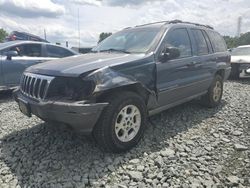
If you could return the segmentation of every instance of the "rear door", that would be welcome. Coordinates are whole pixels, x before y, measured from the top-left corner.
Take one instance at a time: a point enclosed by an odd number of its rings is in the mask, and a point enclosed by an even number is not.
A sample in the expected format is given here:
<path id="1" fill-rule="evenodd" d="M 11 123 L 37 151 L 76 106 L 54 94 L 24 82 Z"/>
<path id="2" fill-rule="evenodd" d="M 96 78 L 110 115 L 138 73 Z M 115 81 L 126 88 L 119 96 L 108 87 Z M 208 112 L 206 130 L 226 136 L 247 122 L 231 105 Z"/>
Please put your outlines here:
<path id="1" fill-rule="evenodd" d="M 179 103 L 197 95 L 198 95 L 200 90 L 197 90 L 196 86 L 201 84 L 200 83 L 199 77 L 196 76 L 196 72 L 197 68 L 195 67 L 196 59 L 193 54 L 193 48 L 191 44 L 191 38 L 187 28 L 178 28 L 169 30 L 161 46 L 161 48 L 165 46 L 178 48 L 180 52 L 180 57 L 175 59 L 169 60 L 165 62 L 156 62 L 157 72 L 157 80 L 158 100 L 159 106 L 165 106 L 173 104 Z"/>
<path id="2" fill-rule="evenodd" d="M 228 51 L 227 52 L 227 47 L 225 42 L 220 34 L 213 30 L 207 30 L 206 32 L 208 35 L 212 45 L 214 53 L 213 56 L 214 61 L 216 64 L 216 66 L 214 66 L 211 72 L 214 75 L 216 72 L 217 71 L 221 69 L 222 70 L 224 70 L 230 67 L 230 55 Z"/>
<path id="3" fill-rule="evenodd" d="M 10 48 L 9 47 L 9 51 L 17 51 L 19 55 L 8 60 L 6 56 L 2 56 L 2 69 L 4 76 L 4 81 L 5 85 L 10 86 L 15 86 L 19 84 L 20 78 L 24 70 L 28 67 L 35 64 L 45 61 L 41 56 L 42 56 L 42 49 L 41 44 L 20 44 L 22 45 L 17 45 Z"/>
<path id="4" fill-rule="evenodd" d="M 199 81 L 201 83 L 196 86 L 197 93 L 198 92 L 202 92 L 208 89 L 212 81 L 213 77 L 212 70 L 216 65 L 216 61 L 214 60 L 212 47 L 210 42 L 204 30 L 196 28 L 191 28 L 189 30 L 191 38 L 194 48 L 193 54 L 194 56 L 194 63 L 195 61 L 194 68 L 195 73 L 194 71 L 195 80 Z"/>

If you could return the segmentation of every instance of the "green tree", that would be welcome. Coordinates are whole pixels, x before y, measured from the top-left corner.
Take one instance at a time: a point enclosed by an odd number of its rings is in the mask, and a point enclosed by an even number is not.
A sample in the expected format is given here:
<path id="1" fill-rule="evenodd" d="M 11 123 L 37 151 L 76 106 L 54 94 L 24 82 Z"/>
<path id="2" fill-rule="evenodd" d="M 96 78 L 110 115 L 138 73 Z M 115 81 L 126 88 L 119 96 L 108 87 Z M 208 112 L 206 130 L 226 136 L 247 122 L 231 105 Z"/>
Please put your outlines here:
<path id="1" fill-rule="evenodd" d="M 99 36 L 99 40 L 98 43 L 99 43 L 111 35 L 113 34 L 109 32 L 109 33 L 102 32 Z"/>
<path id="2" fill-rule="evenodd" d="M 250 32 L 246 32 L 248 33 L 241 34 L 240 37 L 236 37 L 224 36 L 224 38 L 228 47 L 229 48 L 233 48 L 243 45 L 250 45 Z"/>
<path id="3" fill-rule="evenodd" d="M 236 37 L 224 36 L 224 39 L 226 43 L 228 48 L 234 48 L 238 46 L 238 41 Z"/>
<path id="4" fill-rule="evenodd" d="M 3 42 L 6 36 L 8 36 L 8 34 L 4 29 L 0 28 L 0 42 Z"/>

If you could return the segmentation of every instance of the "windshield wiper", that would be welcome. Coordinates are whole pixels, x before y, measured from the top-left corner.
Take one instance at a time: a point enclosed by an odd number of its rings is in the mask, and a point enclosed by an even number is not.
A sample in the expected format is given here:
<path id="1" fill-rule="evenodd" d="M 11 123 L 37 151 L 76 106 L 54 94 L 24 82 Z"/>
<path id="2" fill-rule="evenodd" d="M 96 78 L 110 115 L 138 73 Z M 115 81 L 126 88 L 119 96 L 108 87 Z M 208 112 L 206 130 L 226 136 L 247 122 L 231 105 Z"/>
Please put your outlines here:
<path id="1" fill-rule="evenodd" d="M 110 49 L 101 50 L 98 52 L 120 52 L 129 54 L 131 53 L 125 50 L 119 49 L 110 48 Z"/>

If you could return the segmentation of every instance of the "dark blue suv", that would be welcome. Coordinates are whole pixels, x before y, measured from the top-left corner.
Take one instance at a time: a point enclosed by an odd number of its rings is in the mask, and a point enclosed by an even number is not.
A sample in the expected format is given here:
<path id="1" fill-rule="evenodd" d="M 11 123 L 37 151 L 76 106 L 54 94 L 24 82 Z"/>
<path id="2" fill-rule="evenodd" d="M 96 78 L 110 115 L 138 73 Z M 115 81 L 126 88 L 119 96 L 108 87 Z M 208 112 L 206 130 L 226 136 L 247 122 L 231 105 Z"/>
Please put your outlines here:
<path id="1" fill-rule="evenodd" d="M 228 77 L 230 73 L 230 56 L 223 38 L 209 26 L 175 20 L 148 24 L 125 29 L 109 37 L 102 42 L 89 53 L 84 55 L 60 59 L 30 67 L 23 74 L 20 87 L 15 93 L 15 98 L 19 105 L 21 111 L 28 116 L 35 115 L 47 122 L 57 122 L 69 125 L 80 132 L 92 134 L 101 148 L 107 151 L 118 152 L 126 151 L 138 143 L 146 127 L 147 117 L 177 105 L 199 97 L 206 106 L 211 107 L 219 106 L 223 91 L 223 83 Z"/>

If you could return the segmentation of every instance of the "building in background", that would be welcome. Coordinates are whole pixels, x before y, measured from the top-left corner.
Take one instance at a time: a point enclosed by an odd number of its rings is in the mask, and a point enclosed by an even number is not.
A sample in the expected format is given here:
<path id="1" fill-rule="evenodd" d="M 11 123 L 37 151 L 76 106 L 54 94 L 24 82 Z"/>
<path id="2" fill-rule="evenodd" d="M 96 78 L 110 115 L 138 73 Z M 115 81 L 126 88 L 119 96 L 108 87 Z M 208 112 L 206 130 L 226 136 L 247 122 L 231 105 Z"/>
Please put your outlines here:
<path id="1" fill-rule="evenodd" d="M 91 51 L 93 47 L 79 47 L 81 48 L 77 47 L 72 47 L 71 49 L 79 53 L 85 54 L 90 52 Z"/>

